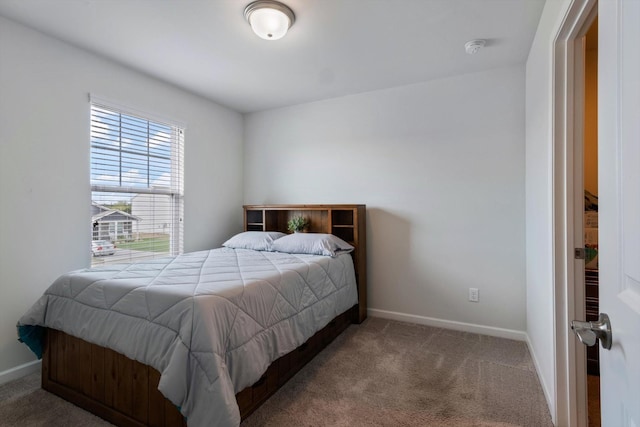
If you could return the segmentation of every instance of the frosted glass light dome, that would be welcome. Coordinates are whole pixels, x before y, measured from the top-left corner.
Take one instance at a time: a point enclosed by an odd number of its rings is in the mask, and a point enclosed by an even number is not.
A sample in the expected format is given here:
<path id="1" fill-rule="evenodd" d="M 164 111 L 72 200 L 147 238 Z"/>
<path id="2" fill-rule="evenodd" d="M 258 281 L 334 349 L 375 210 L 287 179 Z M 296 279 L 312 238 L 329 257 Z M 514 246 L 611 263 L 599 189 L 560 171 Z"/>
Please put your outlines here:
<path id="1" fill-rule="evenodd" d="M 295 17 L 292 11 L 285 5 L 276 1 L 260 0 L 247 5 L 244 14 L 256 35 L 265 40 L 278 40 L 284 36 L 293 24 Z"/>

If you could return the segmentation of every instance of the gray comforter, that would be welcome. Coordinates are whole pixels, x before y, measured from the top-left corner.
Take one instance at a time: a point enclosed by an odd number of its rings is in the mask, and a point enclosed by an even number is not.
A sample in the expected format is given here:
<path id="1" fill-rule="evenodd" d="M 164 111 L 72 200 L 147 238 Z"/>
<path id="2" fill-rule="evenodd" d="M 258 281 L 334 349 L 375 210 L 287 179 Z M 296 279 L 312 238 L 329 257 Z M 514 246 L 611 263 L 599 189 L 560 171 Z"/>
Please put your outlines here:
<path id="1" fill-rule="evenodd" d="M 114 265 L 76 271 L 61 276 L 19 321 L 19 326 L 34 325 L 57 329 L 96 344 L 110 348 L 157 369 L 161 374 L 159 390 L 182 410 L 189 426 L 233 426 L 241 422 L 234 394 L 257 381 L 273 360 L 299 346 L 336 316 L 357 303 L 357 291 L 351 255 L 345 254 L 332 258 L 324 256 L 300 255 L 222 248 L 126 265 Z"/>

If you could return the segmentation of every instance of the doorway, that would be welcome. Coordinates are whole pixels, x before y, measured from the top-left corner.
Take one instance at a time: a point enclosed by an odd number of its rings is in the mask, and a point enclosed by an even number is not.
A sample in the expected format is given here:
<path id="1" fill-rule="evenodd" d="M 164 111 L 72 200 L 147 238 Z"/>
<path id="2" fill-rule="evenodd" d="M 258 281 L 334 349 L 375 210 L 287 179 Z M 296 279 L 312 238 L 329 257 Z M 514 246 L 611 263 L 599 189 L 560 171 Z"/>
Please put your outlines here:
<path id="1" fill-rule="evenodd" d="M 598 222 L 598 132 L 597 128 L 598 118 L 597 100 L 598 82 L 598 21 L 596 16 L 588 28 L 582 43 L 583 55 L 583 81 L 584 93 L 582 153 L 582 174 L 578 173 L 575 181 L 579 182 L 579 175 L 582 176 L 583 188 L 580 195 L 584 197 L 582 205 L 583 216 L 582 229 L 578 231 L 584 236 L 584 274 L 580 285 L 584 287 L 585 302 L 585 317 L 587 321 L 597 321 L 600 312 L 599 303 L 598 237 L 599 233 Z M 601 421 L 600 410 L 599 345 L 586 347 L 587 401 L 587 413 L 588 427 L 601 427 Z M 578 273 L 575 278 L 581 278 Z M 578 152 L 576 158 L 580 157 Z"/>
<path id="2" fill-rule="evenodd" d="M 598 239 L 599 235 L 598 218 L 598 30 L 597 9 L 594 7 L 573 42 L 574 55 L 573 80 L 573 109 L 574 143 L 567 145 L 567 160 L 567 174 L 572 174 L 573 187 L 567 187 L 568 204 L 574 203 L 568 211 L 572 212 L 573 222 L 573 241 L 575 252 L 567 267 L 568 272 L 573 271 L 573 282 L 574 292 L 567 295 L 573 295 L 574 319 L 593 321 L 597 321 L 600 313 L 599 300 Z M 589 427 L 601 427 L 600 400 L 599 355 L 600 345 L 596 345 L 588 347 L 578 344 L 575 350 L 575 364 L 577 408 L 577 425 L 585 425 Z"/>
<path id="3" fill-rule="evenodd" d="M 586 320 L 585 260 L 575 258 L 575 248 L 585 248 L 583 223 L 585 205 L 583 173 L 583 139 L 585 131 L 585 54 L 586 34 L 598 14 L 598 0 L 574 0 L 569 8 L 555 40 L 554 50 L 553 127 L 553 197 L 555 309 L 555 345 L 557 376 L 556 388 L 557 392 L 556 424 L 572 427 L 588 426 L 588 384 L 586 347 L 578 341 L 568 326 L 573 319 Z"/>
<path id="4" fill-rule="evenodd" d="M 575 427 L 587 425 L 587 398 L 586 351 L 566 325 L 573 319 L 584 320 L 586 316 L 583 281 L 576 280 L 576 275 L 584 275 L 584 260 L 574 260 L 575 248 L 584 248 L 584 235 L 577 231 L 576 221 L 583 222 L 584 211 L 577 208 L 577 199 L 583 183 L 576 180 L 576 171 L 582 171 L 582 164 L 576 164 L 575 153 L 581 151 L 584 115 L 580 109 L 584 108 L 583 65 L 581 44 L 593 18 L 598 15 L 598 184 L 600 205 L 598 223 L 599 269 L 598 301 L 601 314 L 608 314 L 607 325 L 603 324 L 598 335 L 607 338 L 607 349 L 599 351 L 601 419 L 605 425 L 640 426 L 640 370 L 637 362 L 640 358 L 640 263 L 640 217 L 636 214 L 640 209 L 640 127 L 640 59 L 637 48 L 640 38 L 640 2 L 636 0 L 597 1 L 593 0 L 573 0 L 567 3 L 567 9 L 554 40 L 552 101 L 553 115 L 552 185 L 553 219 L 553 260 L 555 291 L 554 347 L 556 374 L 556 424 Z"/>

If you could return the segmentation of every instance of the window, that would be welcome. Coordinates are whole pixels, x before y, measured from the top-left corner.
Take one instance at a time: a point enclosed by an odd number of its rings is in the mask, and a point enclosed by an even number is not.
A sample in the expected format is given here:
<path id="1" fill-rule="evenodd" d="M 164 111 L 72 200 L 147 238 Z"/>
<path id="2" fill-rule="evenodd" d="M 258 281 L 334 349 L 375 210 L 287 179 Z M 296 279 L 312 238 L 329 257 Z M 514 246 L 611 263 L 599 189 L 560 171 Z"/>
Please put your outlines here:
<path id="1" fill-rule="evenodd" d="M 154 120 L 101 103 L 92 102 L 90 125 L 91 165 L 90 179 L 92 195 L 91 218 L 92 230 L 92 265 L 128 262 L 183 253 L 183 164 L 184 128 Z"/>

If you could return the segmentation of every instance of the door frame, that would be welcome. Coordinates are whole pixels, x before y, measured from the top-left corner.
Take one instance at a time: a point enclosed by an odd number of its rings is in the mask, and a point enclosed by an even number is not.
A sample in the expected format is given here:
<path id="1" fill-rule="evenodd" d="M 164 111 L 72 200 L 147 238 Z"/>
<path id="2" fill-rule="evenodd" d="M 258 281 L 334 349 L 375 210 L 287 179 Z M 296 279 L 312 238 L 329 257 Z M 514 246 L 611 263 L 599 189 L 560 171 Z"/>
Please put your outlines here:
<path id="1" fill-rule="evenodd" d="M 576 190 L 583 189 L 581 168 L 577 172 L 576 157 L 582 158 L 582 140 L 584 125 L 583 111 L 584 99 L 584 51 L 580 48 L 587 30 L 597 13 L 597 0 L 574 0 L 569 7 L 553 43 L 552 73 L 553 85 L 553 109 L 552 113 L 553 127 L 552 169 L 553 207 L 553 260 L 555 327 L 554 332 L 556 379 L 556 425 L 569 426 L 587 426 L 587 399 L 586 348 L 578 343 L 569 327 L 571 319 L 585 319 L 584 304 L 576 304 L 577 301 L 584 301 L 585 294 L 583 286 L 577 286 L 576 281 L 582 276 L 577 272 L 573 249 L 584 239 L 583 235 L 576 236 L 576 227 L 582 227 L 582 213 L 576 207 L 579 203 Z"/>

